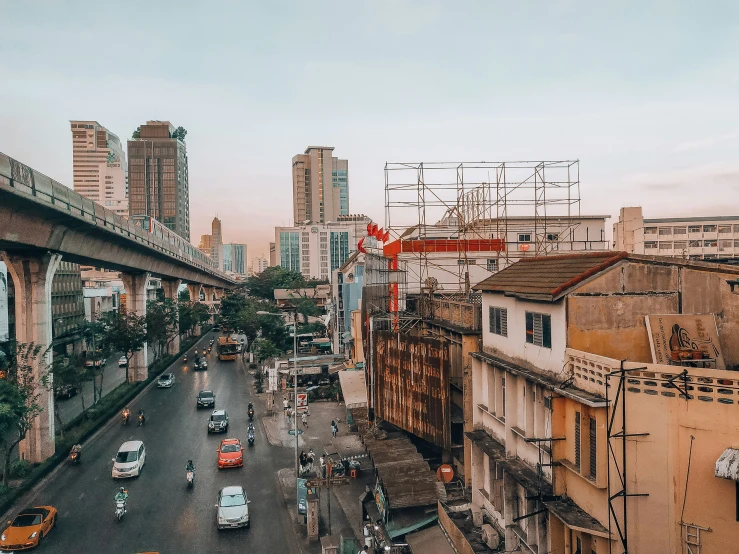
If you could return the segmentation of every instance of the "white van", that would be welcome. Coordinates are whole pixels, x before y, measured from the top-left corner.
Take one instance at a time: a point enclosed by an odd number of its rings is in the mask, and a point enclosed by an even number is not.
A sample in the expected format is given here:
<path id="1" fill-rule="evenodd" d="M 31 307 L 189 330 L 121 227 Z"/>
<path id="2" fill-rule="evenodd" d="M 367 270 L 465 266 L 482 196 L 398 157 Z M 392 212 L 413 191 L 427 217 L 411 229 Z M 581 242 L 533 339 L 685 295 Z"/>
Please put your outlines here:
<path id="1" fill-rule="evenodd" d="M 141 441 L 127 441 L 120 446 L 116 457 L 112 459 L 114 463 L 112 473 L 112 478 L 124 478 L 128 477 L 139 476 L 145 462 L 146 454 L 144 443 Z"/>

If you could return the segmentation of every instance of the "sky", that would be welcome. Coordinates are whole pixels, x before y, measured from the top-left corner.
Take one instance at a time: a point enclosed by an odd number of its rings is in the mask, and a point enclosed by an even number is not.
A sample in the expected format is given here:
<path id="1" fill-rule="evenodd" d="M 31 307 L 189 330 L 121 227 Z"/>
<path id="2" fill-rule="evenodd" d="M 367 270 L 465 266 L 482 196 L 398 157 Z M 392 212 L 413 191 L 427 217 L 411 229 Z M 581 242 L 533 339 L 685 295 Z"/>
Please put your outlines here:
<path id="1" fill-rule="evenodd" d="M 536 2 L 399 0 L 343 1 L 104 1 L 0 0 L 0 150 L 67 185 L 72 183 L 72 145 L 69 119 L 94 119 L 124 139 L 148 119 L 168 120 L 187 129 L 190 184 L 191 240 L 196 244 L 216 213 L 222 221 L 225 241 L 248 243 L 248 258 L 267 254 L 275 226 L 292 224 L 291 158 L 310 145 L 332 145 L 336 156 L 349 160 L 350 211 L 384 222 L 384 167 L 386 162 L 549 160 L 580 160 L 581 213 L 617 216 L 620 207 L 642 205 L 646 217 L 738 215 L 739 165 L 739 2 L 545 1 Z"/>

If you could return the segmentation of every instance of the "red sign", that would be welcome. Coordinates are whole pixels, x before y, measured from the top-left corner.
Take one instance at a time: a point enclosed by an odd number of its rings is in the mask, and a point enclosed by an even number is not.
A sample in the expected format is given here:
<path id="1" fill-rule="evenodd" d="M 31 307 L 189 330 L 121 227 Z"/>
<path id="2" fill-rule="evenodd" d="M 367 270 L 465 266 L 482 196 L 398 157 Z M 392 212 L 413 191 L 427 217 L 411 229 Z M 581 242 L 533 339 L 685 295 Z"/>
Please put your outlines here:
<path id="1" fill-rule="evenodd" d="M 308 393 L 298 393 L 296 403 L 297 407 L 297 411 L 300 413 L 308 411 Z"/>

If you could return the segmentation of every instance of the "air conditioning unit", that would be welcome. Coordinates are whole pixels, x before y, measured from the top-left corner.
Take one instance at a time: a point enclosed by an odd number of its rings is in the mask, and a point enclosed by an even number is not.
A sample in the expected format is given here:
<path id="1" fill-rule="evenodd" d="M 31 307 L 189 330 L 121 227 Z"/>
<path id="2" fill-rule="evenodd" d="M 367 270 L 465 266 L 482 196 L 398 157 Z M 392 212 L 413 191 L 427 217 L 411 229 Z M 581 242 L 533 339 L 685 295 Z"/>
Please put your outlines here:
<path id="1" fill-rule="evenodd" d="M 481 526 L 482 540 L 487 546 L 493 550 L 497 550 L 499 546 L 500 542 L 500 537 L 498 533 L 492 525 L 488 524 L 484 524 Z"/>

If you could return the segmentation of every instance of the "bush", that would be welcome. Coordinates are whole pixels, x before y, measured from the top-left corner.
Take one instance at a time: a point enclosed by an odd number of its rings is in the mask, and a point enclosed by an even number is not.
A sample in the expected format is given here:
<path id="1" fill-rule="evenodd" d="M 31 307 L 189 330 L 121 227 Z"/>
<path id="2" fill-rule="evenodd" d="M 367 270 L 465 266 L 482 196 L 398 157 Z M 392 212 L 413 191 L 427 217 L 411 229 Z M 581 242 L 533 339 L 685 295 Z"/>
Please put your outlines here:
<path id="1" fill-rule="evenodd" d="M 32 465 L 29 461 L 21 459 L 11 463 L 10 470 L 10 477 L 16 479 L 25 477 L 32 470 Z"/>

